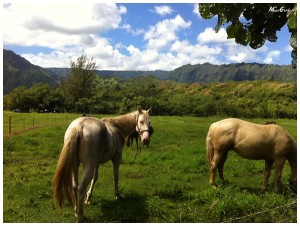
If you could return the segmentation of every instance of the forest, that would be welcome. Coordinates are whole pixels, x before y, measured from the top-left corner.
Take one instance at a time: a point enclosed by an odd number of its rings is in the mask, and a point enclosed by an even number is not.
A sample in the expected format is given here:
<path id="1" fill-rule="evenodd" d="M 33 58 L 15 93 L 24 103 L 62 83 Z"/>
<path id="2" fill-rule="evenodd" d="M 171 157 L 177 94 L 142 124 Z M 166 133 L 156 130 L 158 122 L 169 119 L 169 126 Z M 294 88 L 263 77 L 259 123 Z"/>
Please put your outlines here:
<path id="1" fill-rule="evenodd" d="M 126 113 L 136 109 L 140 104 L 144 108 L 152 107 L 152 114 L 156 115 L 183 116 L 213 116 L 218 115 L 223 116 L 252 118 L 256 117 L 265 118 L 287 118 L 296 119 L 297 115 L 297 87 L 296 82 L 282 82 L 270 80 L 260 81 L 245 81 L 241 82 L 233 81 L 220 83 L 220 82 L 211 83 L 207 84 L 195 83 L 190 84 L 158 79 L 150 76 L 143 76 L 125 80 L 115 77 L 96 76 L 93 83 L 94 89 L 89 97 L 80 97 L 75 101 L 68 97 L 60 86 L 54 86 L 47 84 L 36 84 L 28 89 L 22 86 L 15 89 L 9 94 L 4 96 L 4 110 L 13 110 L 23 112 L 75 112 L 85 114 L 107 114 Z"/>

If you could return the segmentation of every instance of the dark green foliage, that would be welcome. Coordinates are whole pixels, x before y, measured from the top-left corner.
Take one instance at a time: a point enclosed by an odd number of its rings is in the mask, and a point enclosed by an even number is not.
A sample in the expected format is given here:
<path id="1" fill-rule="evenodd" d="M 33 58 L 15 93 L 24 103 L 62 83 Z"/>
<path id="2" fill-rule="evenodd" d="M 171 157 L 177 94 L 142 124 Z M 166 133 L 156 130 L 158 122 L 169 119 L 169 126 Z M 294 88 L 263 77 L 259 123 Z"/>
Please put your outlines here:
<path id="1" fill-rule="evenodd" d="M 121 80 L 117 78 L 106 77 L 108 78 L 97 77 L 95 81 L 96 90 L 95 95 L 89 98 L 82 98 L 75 102 L 69 104 L 68 99 L 64 97 L 58 89 L 43 85 L 35 86 L 27 90 L 21 87 L 16 89 L 10 94 L 4 97 L 4 108 L 10 110 L 18 108 L 24 111 L 32 110 L 47 109 L 50 111 L 57 108 L 61 111 L 76 111 L 80 113 L 93 113 L 104 114 L 125 113 L 135 110 L 140 105 L 147 109 L 151 107 L 153 115 L 179 115 L 202 116 L 212 116 L 216 115 L 253 118 L 253 117 L 272 118 L 296 118 L 297 112 L 297 90 L 296 83 L 284 83 L 276 81 L 251 81 L 237 82 L 213 83 L 201 85 L 200 83 L 188 84 L 169 81 L 162 81 L 153 77 L 139 77 L 128 80 Z M 47 90 L 42 92 L 43 87 Z"/>
<path id="2" fill-rule="evenodd" d="M 15 89 L 9 94 L 4 97 L 4 110 L 14 110 L 18 109 L 22 112 L 28 112 L 32 111 L 39 112 L 57 112 L 62 111 L 65 102 L 64 97 L 60 89 L 54 87 L 47 84 L 35 84 L 30 88 L 26 89 L 26 88 L 22 86 Z"/>
<path id="3" fill-rule="evenodd" d="M 90 108 L 91 112 L 100 113 L 115 113 L 113 112 L 125 113 L 136 109 L 136 106 L 140 105 L 146 108 L 152 107 L 152 111 L 154 115 L 181 115 L 204 116 L 221 115 L 239 117 L 252 117 L 275 118 L 283 117 L 288 118 L 296 118 L 296 83 L 284 83 L 273 81 L 238 82 L 218 83 L 214 83 L 203 85 L 198 83 L 192 84 L 184 84 L 167 81 L 161 81 L 152 77 L 140 77 L 133 79 L 124 81 L 108 78 L 98 80 L 108 84 L 98 91 L 98 95 L 95 99 L 95 104 Z"/>
<path id="4" fill-rule="evenodd" d="M 74 62 L 70 62 L 71 69 L 69 73 L 65 79 L 61 83 L 60 87 L 64 94 L 66 99 L 70 106 L 68 106 L 67 110 L 71 109 L 75 109 L 77 111 L 82 112 L 87 106 L 93 104 L 89 101 L 94 94 L 95 90 L 95 85 L 94 80 L 95 82 L 96 75 L 95 71 L 97 66 L 93 58 L 89 59 L 86 55 L 82 55 Z"/>
<path id="5" fill-rule="evenodd" d="M 290 40 L 290 44 L 293 49 L 291 55 L 293 59 L 292 63 L 295 67 L 297 64 L 297 46 L 296 42 L 297 36 L 297 25 L 296 21 L 297 15 L 297 4 L 295 3 L 240 3 L 199 3 L 199 14 L 205 19 L 210 19 L 217 14 L 218 20 L 215 30 L 217 33 L 222 25 L 230 23 L 226 28 L 227 34 L 227 38 L 235 38 L 235 42 L 245 46 L 249 44 L 251 48 L 256 49 L 262 47 L 265 43 L 266 40 L 273 42 L 277 42 L 277 31 L 280 31 L 283 26 L 287 24 L 291 35 Z"/>

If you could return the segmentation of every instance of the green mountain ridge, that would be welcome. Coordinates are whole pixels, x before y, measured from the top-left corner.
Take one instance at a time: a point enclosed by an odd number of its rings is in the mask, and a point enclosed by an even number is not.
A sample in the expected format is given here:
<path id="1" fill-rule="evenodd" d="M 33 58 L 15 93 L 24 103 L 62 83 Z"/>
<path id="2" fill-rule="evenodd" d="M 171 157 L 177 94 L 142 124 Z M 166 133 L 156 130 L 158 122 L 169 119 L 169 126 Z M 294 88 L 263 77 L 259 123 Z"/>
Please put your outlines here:
<path id="1" fill-rule="evenodd" d="M 45 83 L 53 85 L 57 84 L 57 78 L 56 74 L 48 70 L 38 66 L 32 64 L 24 58 L 16 54 L 12 51 L 8 50 L 3 50 L 3 93 L 6 94 L 13 90 L 15 88 L 20 86 L 24 86 L 28 88 L 32 86 L 37 83 Z"/>
<path id="2" fill-rule="evenodd" d="M 109 76 L 118 77 L 125 80 L 141 76 L 152 76 L 162 80 L 170 80 L 182 83 L 203 83 L 235 81 L 273 80 L 277 80 L 283 82 L 289 82 L 296 81 L 297 77 L 297 70 L 293 69 L 291 65 L 275 65 L 252 63 L 242 63 L 222 65 L 214 65 L 207 63 L 202 64 L 192 65 L 190 64 L 184 65 L 171 71 L 156 70 L 150 71 L 124 71 L 102 70 L 97 70 L 96 72 L 99 76 L 103 77 Z M 3 49 L 3 93 L 6 94 L 10 92 L 15 88 L 20 86 L 24 86 L 28 88 L 38 83 L 45 83 L 53 85 L 57 85 L 61 77 L 65 77 L 69 72 L 70 68 L 43 68 L 32 64 L 22 57 L 9 50 Z"/>

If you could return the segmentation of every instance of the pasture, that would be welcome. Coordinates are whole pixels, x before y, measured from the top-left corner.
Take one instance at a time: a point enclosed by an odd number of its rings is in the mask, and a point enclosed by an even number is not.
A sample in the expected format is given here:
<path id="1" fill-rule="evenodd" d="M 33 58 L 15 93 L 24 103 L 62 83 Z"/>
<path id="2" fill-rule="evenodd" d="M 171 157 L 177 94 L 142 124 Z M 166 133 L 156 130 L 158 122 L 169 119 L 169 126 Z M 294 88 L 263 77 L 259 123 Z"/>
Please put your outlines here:
<path id="1" fill-rule="evenodd" d="M 264 165 L 264 161 L 254 161 L 243 159 L 233 152 L 229 153 L 224 169 L 224 174 L 227 184 L 214 189 L 208 183 L 208 165 L 206 160 L 205 139 L 210 124 L 222 118 L 216 118 L 152 116 L 151 119 L 154 132 L 148 149 L 144 147 L 131 166 L 136 153 L 135 145 L 124 148 L 123 155 L 124 162 L 120 167 L 120 175 L 119 188 L 124 197 L 120 200 L 115 200 L 112 167 L 111 161 L 99 167 L 99 179 L 96 184 L 94 191 L 91 205 L 84 207 L 85 215 L 90 222 L 139 222 L 143 223 L 186 222 L 297 222 L 297 208 L 296 195 L 289 190 L 288 179 L 290 172 L 288 162 L 284 165 L 282 180 L 282 191 L 278 194 L 274 193 L 273 170 L 270 179 L 269 191 L 265 193 L 261 192 Z M 3 136 L 3 219 L 4 223 L 15 222 L 76 222 L 73 209 L 67 206 L 60 210 L 54 200 L 52 189 L 52 181 L 59 154 L 63 144 L 63 137 L 69 121 L 67 120 L 59 124 L 51 124 L 13 136 Z M 296 120 L 279 119 L 275 122 L 285 128 L 296 140 Z M 267 119 L 251 119 L 250 121 L 263 124 Z M 39 116 L 47 117 L 46 113 Z"/>

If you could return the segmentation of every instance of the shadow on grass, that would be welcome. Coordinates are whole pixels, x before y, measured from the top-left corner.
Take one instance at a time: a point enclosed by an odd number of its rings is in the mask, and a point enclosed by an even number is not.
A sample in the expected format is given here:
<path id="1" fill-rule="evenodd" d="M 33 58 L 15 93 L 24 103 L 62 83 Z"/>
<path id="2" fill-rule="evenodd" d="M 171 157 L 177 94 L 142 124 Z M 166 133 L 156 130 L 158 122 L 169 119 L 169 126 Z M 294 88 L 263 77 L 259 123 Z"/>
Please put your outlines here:
<path id="1" fill-rule="evenodd" d="M 101 200 L 100 210 L 100 214 L 93 219 L 90 219 L 94 222 L 100 222 L 123 223 L 139 223 L 148 222 L 149 216 L 146 201 L 146 197 L 135 194 L 130 194 L 118 200 L 104 200 L 106 199 Z"/>

